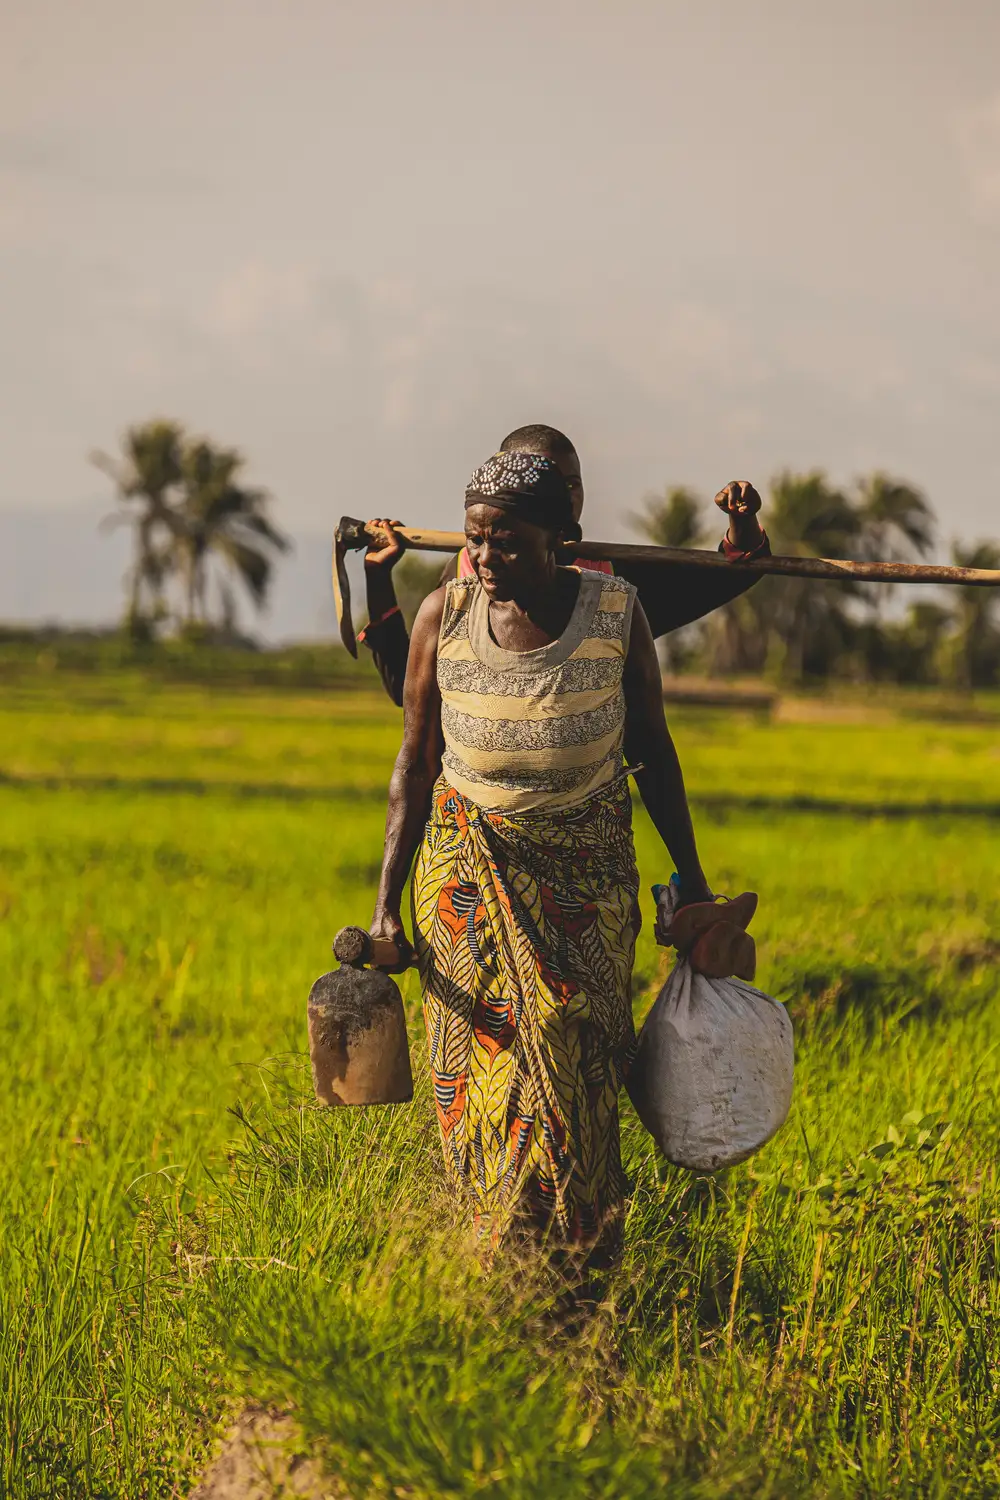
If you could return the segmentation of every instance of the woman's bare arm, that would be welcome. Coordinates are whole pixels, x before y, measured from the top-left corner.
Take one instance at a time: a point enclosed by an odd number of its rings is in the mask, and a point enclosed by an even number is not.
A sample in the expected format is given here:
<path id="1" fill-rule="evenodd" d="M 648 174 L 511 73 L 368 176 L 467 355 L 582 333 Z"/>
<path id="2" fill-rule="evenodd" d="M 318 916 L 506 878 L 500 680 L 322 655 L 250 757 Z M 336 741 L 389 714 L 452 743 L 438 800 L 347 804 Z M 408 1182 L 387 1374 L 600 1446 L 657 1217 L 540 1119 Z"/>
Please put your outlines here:
<path id="1" fill-rule="evenodd" d="M 390 782 L 385 837 L 385 846 L 379 890 L 371 926 L 372 935 L 395 940 L 406 954 L 408 950 L 400 914 L 403 889 L 429 814 L 432 789 L 440 771 L 443 745 L 441 729 L 441 704 L 437 681 L 437 646 L 446 593 L 443 586 L 425 599 L 415 619 L 410 644 L 403 703 L 404 719 L 403 739 Z"/>
<path id="2" fill-rule="evenodd" d="M 399 607 L 391 572 L 404 551 L 394 529 L 402 523 L 379 519 L 368 523 L 369 527 L 379 527 L 390 534 L 392 541 L 384 546 L 373 541 L 365 555 L 365 573 L 369 623 L 357 638 L 370 650 L 386 692 L 397 706 L 402 706 L 407 668 L 410 640 L 405 621 Z M 443 584 L 456 576 L 456 555 L 450 555 L 443 564 L 439 581 Z"/>
<path id="3" fill-rule="evenodd" d="M 650 627 L 638 599 L 634 604 L 629 646 L 622 680 L 626 706 L 625 751 L 627 763 L 645 767 L 634 775 L 642 800 L 674 863 L 680 880 L 680 891 L 683 904 L 712 899 L 698 856 L 679 760 L 665 721 L 660 671 Z"/>

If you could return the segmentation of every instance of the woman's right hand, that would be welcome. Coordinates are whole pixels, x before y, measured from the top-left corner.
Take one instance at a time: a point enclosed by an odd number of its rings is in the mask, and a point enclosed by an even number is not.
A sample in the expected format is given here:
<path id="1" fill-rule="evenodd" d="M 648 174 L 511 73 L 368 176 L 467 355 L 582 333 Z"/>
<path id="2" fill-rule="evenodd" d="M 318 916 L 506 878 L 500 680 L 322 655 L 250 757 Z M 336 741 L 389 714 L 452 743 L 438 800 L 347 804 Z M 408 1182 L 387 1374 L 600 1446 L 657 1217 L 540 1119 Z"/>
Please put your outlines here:
<path id="1" fill-rule="evenodd" d="M 378 529 L 382 534 L 376 539 L 370 541 L 365 554 L 364 563 L 366 570 L 384 569 L 390 573 L 402 555 L 404 548 L 402 540 L 396 535 L 396 528 L 403 524 L 399 521 L 380 518 L 370 520 L 366 523 L 369 528 Z"/>
<path id="2" fill-rule="evenodd" d="M 399 956 L 396 964 L 386 967 L 386 971 L 392 973 L 403 973 L 413 962 L 413 949 L 406 935 L 400 914 L 386 908 L 376 907 L 369 930 L 371 938 L 392 942 Z"/>

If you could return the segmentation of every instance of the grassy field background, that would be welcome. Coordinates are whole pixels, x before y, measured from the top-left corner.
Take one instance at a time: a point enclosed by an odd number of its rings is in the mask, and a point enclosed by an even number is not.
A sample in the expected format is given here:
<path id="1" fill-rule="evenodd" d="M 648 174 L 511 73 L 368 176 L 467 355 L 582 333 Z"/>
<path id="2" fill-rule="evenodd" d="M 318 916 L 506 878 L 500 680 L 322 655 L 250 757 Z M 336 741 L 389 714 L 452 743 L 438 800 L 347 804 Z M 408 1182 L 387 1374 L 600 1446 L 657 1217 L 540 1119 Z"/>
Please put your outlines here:
<path id="1" fill-rule="evenodd" d="M 441 1193 L 415 986 L 406 980 L 418 1092 L 411 1107 L 330 1114 L 312 1107 L 304 1061 L 304 1000 L 339 924 L 368 920 L 381 853 L 385 787 L 399 732 L 397 711 L 375 693 L 221 689 L 153 681 L 136 671 L 81 675 L 40 671 L 7 682 L 0 711 L 0 945 L 4 990 L 0 1039 L 0 1208 L 0 1492 L 5 1497 L 184 1495 L 225 1413 L 246 1399 L 291 1403 L 356 1494 L 434 1496 L 995 1495 L 1000 1489 L 1000 1194 L 998 1190 L 1000 717 L 981 704 L 977 723 L 924 716 L 920 700 L 777 718 L 683 709 L 672 716 L 709 876 L 719 890 L 758 889 L 759 982 L 788 1003 L 797 1027 L 797 1088 L 792 1116 L 779 1137 L 746 1166 L 708 1181 L 663 1166 L 625 1104 L 628 1165 L 636 1181 L 625 1260 L 600 1318 L 577 1338 L 554 1337 L 544 1273 L 514 1262 L 483 1280 Z M 650 1002 L 665 965 L 647 930 L 639 941 L 637 1012 Z M 636 835 L 645 887 L 669 873 L 639 812 Z"/>

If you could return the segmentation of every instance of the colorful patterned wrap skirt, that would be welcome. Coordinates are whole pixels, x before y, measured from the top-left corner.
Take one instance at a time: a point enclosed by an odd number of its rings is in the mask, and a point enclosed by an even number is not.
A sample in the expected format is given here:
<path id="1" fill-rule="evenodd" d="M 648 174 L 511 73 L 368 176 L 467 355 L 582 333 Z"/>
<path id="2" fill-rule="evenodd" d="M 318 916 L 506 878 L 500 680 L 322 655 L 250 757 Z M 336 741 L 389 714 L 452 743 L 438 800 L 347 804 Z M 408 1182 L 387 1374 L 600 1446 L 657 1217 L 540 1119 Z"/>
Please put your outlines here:
<path id="1" fill-rule="evenodd" d="M 627 1187 L 620 1156 L 618 1096 L 636 1044 L 629 987 L 640 915 L 628 785 L 622 777 L 576 806 L 555 811 L 513 814 L 484 812 L 439 779 L 413 879 L 413 915 L 433 1083 L 447 1175 L 457 1191 L 470 1198 L 478 1228 L 496 1249 L 516 1223 L 593 1251 L 618 1240 Z"/>

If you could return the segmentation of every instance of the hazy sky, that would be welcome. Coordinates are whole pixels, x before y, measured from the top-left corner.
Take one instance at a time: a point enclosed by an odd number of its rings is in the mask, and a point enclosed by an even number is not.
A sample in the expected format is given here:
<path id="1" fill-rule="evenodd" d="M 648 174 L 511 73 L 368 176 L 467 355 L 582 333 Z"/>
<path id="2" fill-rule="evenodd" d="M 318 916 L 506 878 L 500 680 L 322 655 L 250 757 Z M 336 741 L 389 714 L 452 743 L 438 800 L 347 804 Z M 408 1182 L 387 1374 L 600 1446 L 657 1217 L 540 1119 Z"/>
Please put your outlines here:
<path id="1" fill-rule="evenodd" d="M 879 465 L 924 485 L 952 533 L 1000 532 L 1000 3 L 608 0 L 362 0 L 0 0 L 0 510 L 56 510 L 103 492 L 85 457 L 135 419 L 172 414 L 248 452 L 253 479 L 272 488 L 287 526 L 322 532 L 342 510 L 458 524 L 464 478 L 511 426 L 538 419 L 566 427 L 584 455 L 590 534 L 623 535 L 626 513 L 649 487 L 683 481 L 710 493 L 734 475 L 763 481 L 780 466 L 825 465 L 838 480 Z"/>

